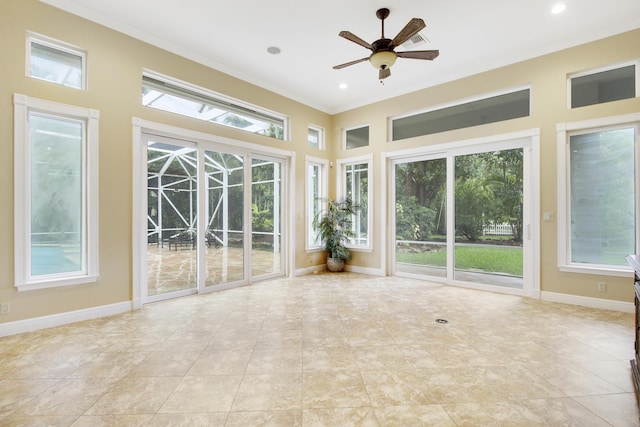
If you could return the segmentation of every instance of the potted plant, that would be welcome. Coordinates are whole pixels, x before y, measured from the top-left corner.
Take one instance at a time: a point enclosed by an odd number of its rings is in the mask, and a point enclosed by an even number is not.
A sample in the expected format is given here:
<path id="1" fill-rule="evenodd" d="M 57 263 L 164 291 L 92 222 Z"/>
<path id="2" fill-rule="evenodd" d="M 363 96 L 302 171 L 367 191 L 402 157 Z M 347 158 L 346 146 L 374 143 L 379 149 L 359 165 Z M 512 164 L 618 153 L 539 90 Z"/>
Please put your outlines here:
<path id="1" fill-rule="evenodd" d="M 347 261 L 351 260 L 351 253 L 346 244 L 355 234 L 352 229 L 352 216 L 359 210 L 359 206 L 353 203 L 352 199 L 348 198 L 339 201 L 328 198 L 322 200 L 327 202 L 326 210 L 319 212 L 314 219 L 314 227 L 316 228 L 318 236 L 324 243 L 327 254 L 327 269 L 330 271 L 342 271 Z"/>

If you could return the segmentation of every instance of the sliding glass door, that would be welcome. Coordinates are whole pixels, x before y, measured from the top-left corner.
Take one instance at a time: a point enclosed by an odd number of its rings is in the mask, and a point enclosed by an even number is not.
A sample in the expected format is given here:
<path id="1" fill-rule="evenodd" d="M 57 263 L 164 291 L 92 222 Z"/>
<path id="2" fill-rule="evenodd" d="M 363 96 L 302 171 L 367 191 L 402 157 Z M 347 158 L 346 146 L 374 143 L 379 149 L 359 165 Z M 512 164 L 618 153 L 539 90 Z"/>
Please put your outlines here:
<path id="1" fill-rule="evenodd" d="M 442 151 L 436 155 L 399 159 L 391 161 L 394 202 L 394 257 L 393 269 L 396 274 L 428 278 L 438 281 L 449 281 L 521 291 L 525 289 L 525 281 L 527 236 L 531 195 L 527 191 L 527 148 L 530 143 L 529 139 L 524 139 Z"/>
<path id="2" fill-rule="evenodd" d="M 455 248 L 454 279 L 462 281 L 522 289 L 523 282 L 523 148 L 455 156 L 455 182 L 454 186 L 455 198 Z"/>
<path id="3" fill-rule="evenodd" d="M 278 274 L 282 271 L 282 165 L 280 160 L 265 158 L 253 158 L 252 163 L 252 214 L 251 218 L 252 230 L 251 252 L 252 258 L 251 272 L 252 276 L 267 276 Z"/>
<path id="4" fill-rule="evenodd" d="M 147 246 L 146 257 L 147 279 L 146 288 L 148 297 L 155 297 L 163 295 L 179 295 L 193 293 L 197 287 L 197 263 L 196 248 L 198 228 L 197 213 L 198 202 L 197 153 L 195 145 L 185 141 L 171 140 L 164 138 L 155 138 L 147 140 Z"/>
<path id="5" fill-rule="evenodd" d="M 446 174 L 446 158 L 413 161 L 395 164 L 395 192 L 396 196 L 395 207 L 395 248 L 396 272 L 442 277 L 446 277 L 447 255 L 447 247 L 446 236 L 447 231 Z"/>
<path id="6" fill-rule="evenodd" d="M 194 142 L 143 133 L 146 183 L 146 208 L 144 212 L 146 224 L 146 249 L 142 255 L 145 273 L 140 276 L 145 283 L 141 292 L 142 302 L 150 302 L 205 291 L 247 284 L 253 281 L 284 274 L 283 247 L 283 220 L 285 160 L 239 150 L 235 152 L 227 151 L 211 144 L 200 146 Z"/>
<path id="7" fill-rule="evenodd" d="M 245 259 L 244 246 L 245 236 L 244 213 L 244 190 L 245 158 L 241 155 L 209 150 L 205 150 L 204 154 L 206 189 L 205 197 L 206 229 L 204 236 L 204 245 L 206 269 L 205 287 L 211 287 L 228 283 L 242 281 L 245 277 Z"/>

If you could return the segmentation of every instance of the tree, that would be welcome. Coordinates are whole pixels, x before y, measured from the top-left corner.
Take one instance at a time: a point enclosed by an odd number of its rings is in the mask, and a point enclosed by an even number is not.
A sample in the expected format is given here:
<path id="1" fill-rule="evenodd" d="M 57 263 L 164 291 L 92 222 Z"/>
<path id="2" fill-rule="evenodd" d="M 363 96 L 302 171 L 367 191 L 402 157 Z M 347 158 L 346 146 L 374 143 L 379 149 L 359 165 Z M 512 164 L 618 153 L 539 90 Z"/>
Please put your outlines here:
<path id="1" fill-rule="evenodd" d="M 522 242 L 523 224 L 522 220 L 523 212 L 523 151 L 518 149 L 500 151 L 495 153 L 485 153 L 488 174 L 485 179 L 492 190 L 494 197 L 489 209 L 485 212 L 489 220 L 496 224 L 508 223 L 511 227 L 513 239 L 518 242 Z"/>
<path id="2" fill-rule="evenodd" d="M 438 159 L 425 161 L 406 163 L 396 165 L 396 228 L 397 238 L 403 240 L 418 240 L 423 241 L 429 239 L 433 233 L 446 234 L 445 209 L 444 199 L 446 180 L 446 159 Z"/>
<path id="3" fill-rule="evenodd" d="M 493 198 L 493 194 L 490 188 L 485 184 L 481 178 L 474 178 L 464 179 L 463 177 L 456 179 L 455 188 L 455 214 L 456 234 L 459 233 L 471 241 L 477 241 L 483 233 L 484 225 L 484 219 L 482 214 Z"/>

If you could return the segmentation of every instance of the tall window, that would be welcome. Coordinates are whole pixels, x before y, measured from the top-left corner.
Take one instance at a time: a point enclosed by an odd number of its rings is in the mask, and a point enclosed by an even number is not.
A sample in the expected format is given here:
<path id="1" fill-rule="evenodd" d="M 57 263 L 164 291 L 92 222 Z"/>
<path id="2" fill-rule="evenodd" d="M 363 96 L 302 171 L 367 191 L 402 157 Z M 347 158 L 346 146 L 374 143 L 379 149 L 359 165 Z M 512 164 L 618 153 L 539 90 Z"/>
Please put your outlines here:
<path id="1" fill-rule="evenodd" d="M 85 85 L 86 52 L 80 49 L 62 42 L 38 35 L 30 34 L 27 38 L 28 63 L 27 76 L 78 89 L 86 89 L 86 83 Z"/>
<path id="2" fill-rule="evenodd" d="M 317 230 L 314 226 L 314 220 L 322 210 L 324 204 L 323 201 L 327 196 L 327 174 L 326 172 L 328 164 L 326 160 L 307 157 L 306 164 L 306 208 L 306 215 L 307 233 L 306 246 L 307 250 L 319 248 L 323 245 L 317 234 Z"/>
<path id="3" fill-rule="evenodd" d="M 638 248 L 638 220 L 636 212 L 637 183 L 635 178 L 639 170 L 637 149 L 638 123 L 624 122 L 628 117 L 605 119 L 603 126 L 587 127 L 588 123 L 567 125 L 563 131 L 561 126 L 557 142 L 562 143 L 559 153 L 560 176 L 566 190 L 560 192 L 562 199 L 558 201 L 561 212 L 560 220 L 562 245 L 559 252 L 561 268 L 605 271 L 626 269 L 625 255 L 636 253 Z M 640 115 L 635 115 L 637 121 Z"/>
<path id="4" fill-rule="evenodd" d="M 339 187 L 342 192 L 341 197 L 350 198 L 354 203 L 360 207 L 359 211 L 355 214 L 352 223 L 353 231 L 355 235 L 350 242 L 353 247 L 359 247 L 368 249 L 371 247 L 370 232 L 371 216 L 371 199 L 369 195 L 371 191 L 371 158 L 370 156 L 365 159 L 343 163 L 341 170 L 342 174 L 341 178 L 342 182 Z"/>
<path id="5" fill-rule="evenodd" d="M 91 110 L 15 95 L 15 143 L 14 147 L 15 175 L 15 278 L 18 290 L 25 290 L 92 282 L 97 278 L 97 155 L 98 111 Z"/>

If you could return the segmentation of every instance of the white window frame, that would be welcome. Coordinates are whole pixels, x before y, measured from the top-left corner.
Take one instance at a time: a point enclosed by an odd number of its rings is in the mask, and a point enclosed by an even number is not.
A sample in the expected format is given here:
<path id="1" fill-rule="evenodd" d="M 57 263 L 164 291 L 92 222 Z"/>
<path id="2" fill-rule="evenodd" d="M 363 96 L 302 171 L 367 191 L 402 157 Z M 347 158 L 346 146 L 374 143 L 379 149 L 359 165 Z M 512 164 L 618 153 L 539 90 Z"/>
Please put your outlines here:
<path id="1" fill-rule="evenodd" d="M 347 196 L 346 181 L 346 170 L 347 166 L 365 163 L 367 164 L 368 172 L 367 222 L 368 228 L 367 234 L 368 236 L 366 245 L 356 245 L 351 243 L 346 245 L 351 249 L 367 252 L 372 252 L 373 244 L 373 217 L 372 213 L 373 209 L 374 189 L 373 182 L 373 154 L 336 160 L 338 170 L 336 182 L 337 186 L 337 195 L 339 200 Z"/>
<path id="2" fill-rule="evenodd" d="M 533 92 L 532 85 L 521 85 L 485 93 L 478 95 L 464 98 L 453 101 L 440 104 L 423 109 L 420 109 L 407 113 L 387 118 L 387 142 L 396 142 L 403 141 L 403 139 L 393 140 L 393 127 L 394 121 L 410 117 L 441 110 L 445 110 L 452 107 L 463 106 L 488 99 L 505 95 L 507 95 L 526 90 L 529 90 L 529 115 L 517 118 L 531 117 L 533 106 Z M 414 137 L 412 138 L 418 138 L 430 135 L 434 135 L 443 132 L 438 132 Z M 465 127 L 454 128 L 448 131 L 465 129 Z M 486 124 L 492 124 L 504 122 L 504 120 L 493 122 Z"/>
<path id="3" fill-rule="evenodd" d="M 277 121 L 282 121 L 282 138 L 272 138 L 281 141 L 288 141 L 290 132 L 290 121 L 288 117 L 268 109 L 242 101 L 202 87 L 168 76 L 148 70 L 143 70 L 141 87 L 143 91 L 145 87 L 152 88 L 163 95 L 171 95 L 186 100 L 198 99 L 206 103 L 223 106 L 223 110 L 229 113 L 237 114 L 248 120 L 252 118 L 265 122 L 271 121 L 272 125 Z M 199 114 L 195 116 L 152 105 L 154 99 L 147 99 L 148 95 L 141 95 L 141 104 L 146 107 L 214 124 L 230 127 L 234 129 L 265 136 L 257 131 L 211 121 L 207 114 Z"/>
<path id="4" fill-rule="evenodd" d="M 325 204 L 322 200 L 328 198 L 328 172 L 329 164 L 328 160 L 309 156 L 305 156 L 305 197 L 306 203 L 305 207 L 306 219 L 306 228 L 305 248 L 307 252 L 323 250 L 324 248 L 323 242 L 316 238 L 316 231 L 313 225 L 314 217 L 312 209 L 314 205 L 318 206 L 320 212 Z M 313 182 L 309 178 L 309 166 L 317 166 L 319 170 L 318 188 L 319 200 L 314 200 L 312 187 Z"/>
<path id="5" fill-rule="evenodd" d="M 312 130 L 317 132 L 318 134 L 318 146 L 314 148 L 321 150 L 325 150 L 325 132 L 324 128 L 310 124 L 308 126 L 308 130 Z"/>
<path id="6" fill-rule="evenodd" d="M 21 291 L 41 289 L 62 286 L 83 284 L 96 282 L 98 278 L 98 139 L 99 110 L 78 107 L 30 97 L 20 94 L 14 94 L 14 248 L 15 286 Z M 85 132 L 83 144 L 83 183 L 83 229 L 84 233 L 83 246 L 85 261 L 82 271 L 38 276 L 31 276 L 31 257 L 30 253 L 31 217 L 31 164 L 29 118 L 30 112 L 37 112 L 63 118 L 69 118 L 85 122 Z"/>
<path id="7" fill-rule="evenodd" d="M 567 90 L 567 108 L 570 110 L 577 108 L 581 108 L 583 107 L 572 107 L 572 79 L 600 73 L 626 67 L 628 66 L 635 65 L 635 98 L 640 97 L 640 60 L 618 63 L 603 67 L 586 70 L 580 72 L 568 74 L 566 86 Z M 586 105 L 586 107 L 596 105 L 600 105 L 600 102 L 595 104 Z"/>
<path id="8" fill-rule="evenodd" d="M 343 129 L 342 136 L 342 149 L 346 151 L 350 150 L 359 149 L 365 148 L 371 145 L 370 137 L 371 139 L 371 128 L 369 123 L 363 123 L 358 125 L 357 125 L 346 128 Z M 360 129 L 365 127 L 369 129 L 369 139 L 366 146 L 347 148 L 347 133 L 350 131 Z"/>
<path id="9" fill-rule="evenodd" d="M 632 273 L 631 267 L 623 265 L 592 265 L 575 263 L 571 262 L 570 244 L 571 240 L 571 214 L 569 180 L 570 169 L 569 160 L 569 137 L 572 132 L 592 130 L 594 132 L 614 127 L 627 126 L 640 126 L 640 113 L 631 114 L 567 123 L 561 123 L 556 125 L 557 137 L 558 209 L 557 229 L 558 233 L 558 267 L 560 271 L 565 272 L 627 277 Z M 636 176 L 636 192 L 635 197 L 636 211 L 640 205 L 640 187 L 637 176 L 640 171 L 640 159 L 638 135 L 636 134 L 635 164 Z M 636 253 L 640 248 L 640 218 L 636 218 Z"/>
<path id="10" fill-rule="evenodd" d="M 26 73 L 27 77 L 60 85 L 62 86 L 84 91 L 87 90 L 87 54 L 86 50 L 70 44 L 42 35 L 30 32 L 28 32 L 26 42 L 26 54 L 25 58 L 26 62 Z M 62 84 L 52 80 L 45 79 L 32 75 L 31 68 L 32 43 L 39 44 L 61 52 L 80 57 L 81 59 L 81 87 L 79 88 L 74 86 Z"/>

